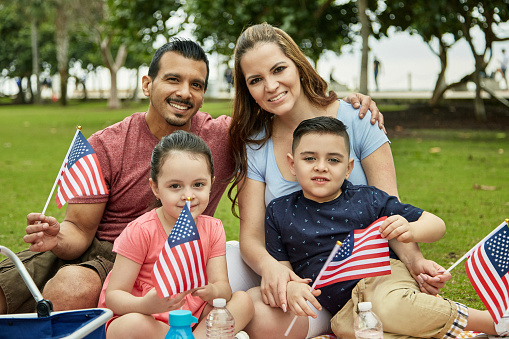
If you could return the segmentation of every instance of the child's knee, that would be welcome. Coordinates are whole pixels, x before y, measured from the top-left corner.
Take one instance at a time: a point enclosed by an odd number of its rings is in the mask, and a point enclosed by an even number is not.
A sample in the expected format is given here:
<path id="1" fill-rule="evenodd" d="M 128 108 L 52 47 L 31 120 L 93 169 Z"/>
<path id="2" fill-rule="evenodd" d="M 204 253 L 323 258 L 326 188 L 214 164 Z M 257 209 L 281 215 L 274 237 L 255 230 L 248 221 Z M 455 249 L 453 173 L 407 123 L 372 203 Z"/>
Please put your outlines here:
<path id="1" fill-rule="evenodd" d="M 254 313 L 254 305 L 253 301 L 251 297 L 247 292 L 243 291 L 237 291 L 232 294 L 232 300 L 235 300 L 236 303 L 245 307 L 245 310 L 246 314 L 251 314 L 251 317 Z"/>
<path id="2" fill-rule="evenodd" d="M 108 337 L 112 337 L 114 338 L 119 337 L 142 338 L 150 338 L 159 335 L 161 331 L 161 328 L 167 324 L 160 323 L 152 317 L 138 313 L 128 313 L 112 321 L 108 329 Z"/>

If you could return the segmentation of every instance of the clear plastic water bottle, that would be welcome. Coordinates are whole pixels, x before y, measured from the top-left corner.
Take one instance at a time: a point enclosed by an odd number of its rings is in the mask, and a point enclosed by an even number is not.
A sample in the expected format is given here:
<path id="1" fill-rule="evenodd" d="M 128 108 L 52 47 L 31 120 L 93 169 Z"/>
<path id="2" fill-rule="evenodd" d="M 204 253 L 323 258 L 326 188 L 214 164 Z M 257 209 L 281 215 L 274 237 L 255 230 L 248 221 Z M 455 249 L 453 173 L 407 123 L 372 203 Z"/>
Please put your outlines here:
<path id="1" fill-rule="evenodd" d="M 372 310 L 372 306 L 371 302 L 363 302 L 358 304 L 358 314 L 354 321 L 354 328 L 356 339 L 383 339 L 383 328 L 382 323 L 376 314 Z"/>
<path id="2" fill-rule="evenodd" d="M 212 310 L 208 315 L 206 319 L 206 339 L 234 339 L 234 330 L 235 322 L 233 317 L 230 312 L 226 308 L 226 299 L 214 299 L 213 304 L 214 308 Z"/>

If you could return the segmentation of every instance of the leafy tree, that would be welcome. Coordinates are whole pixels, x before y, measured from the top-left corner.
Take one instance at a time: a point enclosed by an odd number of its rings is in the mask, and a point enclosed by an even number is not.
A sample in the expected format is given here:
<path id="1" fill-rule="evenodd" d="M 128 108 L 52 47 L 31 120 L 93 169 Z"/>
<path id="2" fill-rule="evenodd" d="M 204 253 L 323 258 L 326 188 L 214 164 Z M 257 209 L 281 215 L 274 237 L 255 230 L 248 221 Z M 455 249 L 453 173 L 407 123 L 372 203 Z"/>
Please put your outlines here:
<path id="1" fill-rule="evenodd" d="M 357 8 L 355 2 L 348 2 L 343 4 L 330 0 L 297 1 L 293 0 L 268 0 L 263 2 L 256 0 L 244 0 L 241 4 L 234 0 L 196 0 L 187 2 L 185 9 L 188 17 L 185 23 L 194 25 L 194 34 L 208 51 L 215 51 L 223 55 L 232 55 L 236 40 L 244 28 L 250 25 L 263 22 L 267 22 L 286 31 L 296 42 L 307 56 L 316 62 L 324 50 L 339 52 L 342 46 L 352 41 L 356 33 L 352 30 L 352 26 L 358 23 Z"/>
<path id="2" fill-rule="evenodd" d="M 47 7 L 42 0 L 21 0 L 16 2 L 18 11 L 24 14 L 25 17 L 29 19 L 30 23 L 31 35 L 32 66 L 33 73 L 36 78 L 35 89 L 35 93 L 32 92 L 35 103 L 41 103 L 40 82 L 39 45 L 38 36 L 39 26 L 41 23 L 47 16 Z"/>
<path id="3" fill-rule="evenodd" d="M 361 24 L 362 51 L 361 63 L 360 76 L 360 92 L 366 94 L 368 93 L 368 79 L 367 72 L 368 66 L 369 44 L 369 37 L 372 33 L 371 22 L 369 18 L 367 13 L 368 9 L 367 0 L 357 0 L 357 2 L 359 13 L 359 20 Z"/>
<path id="4" fill-rule="evenodd" d="M 111 0 L 90 0 L 85 3 L 89 10 L 80 16 L 79 22 L 81 28 L 98 47 L 102 58 L 102 64 L 109 70 L 111 79 L 110 94 L 107 107 L 114 108 L 120 108 L 117 86 L 117 72 L 127 63 L 127 67 L 138 67 L 142 64 L 150 61 L 150 55 L 153 51 L 152 45 L 157 36 L 167 36 L 175 35 L 178 31 L 172 32 L 173 27 L 168 27 L 166 23 L 182 5 L 179 1 L 153 1 L 149 2 L 140 0 L 121 1 Z"/>
<path id="5" fill-rule="evenodd" d="M 508 0 L 486 0 L 482 1 L 468 0 L 453 1 L 441 0 L 415 0 L 411 4 L 401 1 L 387 2 L 386 7 L 377 13 L 377 19 L 381 26 L 381 34 L 387 34 L 387 30 L 392 26 L 396 27 L 400 30 L 406 30 L 413 34 L 419 34 L 440 59 L 441 68 L 431 100 L 431 104 L 436 105 L 442 97 L 446 90 L 466 83 L 473 80 L 476 85 L 476 96 L 475 101 L 476 117 L 481 120 L 487 119 L 481 97 L 481 76 L 491 58 L 493 41 L 509 40 L 509 37 L 500 37 L 499 25 L 509 20 Z M 445 73 L 447 65 L 447 50 L 456 42 L 464 37 L 471 48 L 475 63 L 475 71 L 466 75 L 459 81 L 454 83 L 446 84 L 445 79 Z M 480 51 L 476 49 L 473 43 L 472 32 L 478 28 L 484 35 L 484 47 Z"/>
<path id="6" fill-rule="evenodd" d="M 3 76 L 18 79 L 17 83 L 19 91 L 16 101 L 19 103 L 24 103 L 28 102 L 28 94 L 33 102 L 34 97 L 34 93 L 32 93 L 31 76 L 34 72 L 34 65 L 32 43 L 32 29 L 29 21 L 27 21 L 25 16 L 20 15 L 20 3 L 2 0 L 0 2 L 0 16 L 3 18 L 0 21 L 0 36 L 2 36 L 2 44 L 0 44 L 0 68 Z M 42 67 L 54 60 L 55 49 L 49 46 L 40 50 L 40 56 L 37 60 L 37 67 Z M 38 26 L 37 41 L 44 41 L 52 40 L 54 30 L 52 26 L 41 22 Z M 23 79 L 25 79 L 27 84 L 25 93 L 23 86 Z"/>
<path id="7" fill-rule="evenodd" d="M 82 85 L 84 94 L 83 100 L 86 101 L 88 98 L 88 94 L 86 84 L 86 80 L 88 75 L 96 71 L 98 67 L 102 65 L 102 58 L 97 45 L 91 40 L 89 36 L 79 29 L 77 32 L 70 37 L 70 48 L 69 55 L 70 59 L 69 63 L 70 69 L 75 69 L 75 64 L 80 66 L 78 73 L 70 73 L 70 76 L 74 78 L 77 86 Z"/>
<path id="8" fill-rule="evenodd" d="M 499 41 L 509 40 L 509 36 L 501 37 L 500 30 L 500 24 L 509 21 L 509 0 L 487 0 L 483 1 L 461 0 L 461 1 L 453 3 L 452 7 L 457 13 L 457 18 L 461 25 L 463 35 L 469 45 L 475 61 L 475 69 L 471 76 L 476 86 L 475 109 L 476 118 L 479 120 L 486 120 L 486 114 L 484 104 L 481 95 L 481 88 L 483 87 L 481 81 L 481 74 L 485 72 L 486 67 L 492 57 L 493 43 Z M 472 32 L 477 29 L 484 33 L 484 48 L 478 50 L 473 42 Z"/>
<path id="9" fill-rule="evenodd" d="M 154 51 L 152 44 L 146 43 L 134 43 L 128 46 L 128 53 L 125 65 L 126 68 L 136 70 L 136 85 L 131 97 L 132 101 L 139 101 L 138 94 L 140 83 L 140 68 L 144 66 L 148 66 L 152 58 Z"/>
<path id="10" fill-rule="evenodd" d="M 388 30 L 393 27 L 400 31 L 407 31 L 411 34 L 419 34 L 428 45 L 431 50 L 440 60 L 441 67 L 436 82 L 435 87 L 431 101 L 431 105 L 436 105 L 446 89 L 445 76 L 448 62 L 447 55 L 448 50 L 462 37 L 461 27 L 456 19 L 456 15 L 450 8 L 448 0 L 415 0 L 411 5 L 400 2 L 389 2 L 386 7 L 377 12 L 377 21 L 381 25 L 378 37 L 383 36 L 388 36 Z"/>

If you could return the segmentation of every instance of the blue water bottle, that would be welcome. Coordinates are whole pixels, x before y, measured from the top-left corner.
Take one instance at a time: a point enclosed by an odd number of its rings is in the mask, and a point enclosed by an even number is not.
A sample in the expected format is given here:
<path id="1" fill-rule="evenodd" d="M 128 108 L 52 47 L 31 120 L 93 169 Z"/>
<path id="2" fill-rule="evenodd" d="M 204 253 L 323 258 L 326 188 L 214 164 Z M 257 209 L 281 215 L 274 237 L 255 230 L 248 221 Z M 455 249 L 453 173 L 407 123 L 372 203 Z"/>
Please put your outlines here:
<path id="1" fill-rule="evenodd" d="M 169 320 L 170 330 L 166 333 L 165 339 L 193 339 L 195 338 L 192 332 L 191 324 L 198 322 L 197 318 L 192 315 L 191 311 L 187 310 L 177 310 L 169 312 Z"/>

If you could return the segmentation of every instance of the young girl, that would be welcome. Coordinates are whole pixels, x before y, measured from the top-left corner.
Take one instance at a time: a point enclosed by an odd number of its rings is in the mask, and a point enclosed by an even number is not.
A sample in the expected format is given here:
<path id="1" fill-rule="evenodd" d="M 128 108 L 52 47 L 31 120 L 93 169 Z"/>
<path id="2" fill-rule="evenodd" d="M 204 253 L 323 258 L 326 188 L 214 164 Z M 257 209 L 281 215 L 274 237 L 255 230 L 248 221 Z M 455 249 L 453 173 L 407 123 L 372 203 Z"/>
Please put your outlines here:
<path id="1" fill-rule="evenodd" d="M 177 131 L 161 139 L 152 153 L 150 187 L 161 206 L 150 211 L 130 223 L 116 240 L 113 249 L 117 254 L 113 270 L 105 281 L 99 302 L 99 307 L 106 307 L 112 310 L 116 316 L 107 324 L 107 338 L 164 338 L 169 329 L 168 320 L 168 312 L 180 308 L 190 310 L 199 321 L 193 332 L 196 338 L 205 338 L 205 318 L 212 308 L 212 302 L 216 297 L 228 300 L 227 307 L 235 318 L 235 333 L 243 329 L 253 316 L 254 308 L 250 297 L 244 292 L 237 292 L 232 294 L 228 279 L 225 254 L 225 232 L 220 220 L 201 214 L 208 205 L 211 186 L 214 179 L 214 171 L 211 153 L 204 141 L 194 134 L 182 131 Z M 166 298 L 159 298 L 152 282 L 151 273 L 154 265 L 188 197 L 190 198 L 190 210 L 201 238 L 208 282 L 206 286 Z"/>

